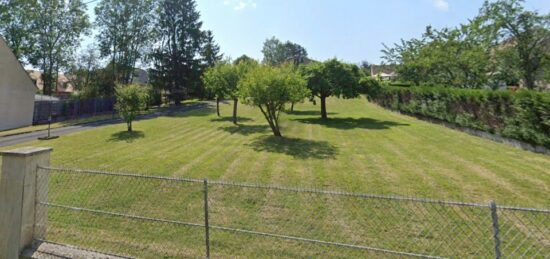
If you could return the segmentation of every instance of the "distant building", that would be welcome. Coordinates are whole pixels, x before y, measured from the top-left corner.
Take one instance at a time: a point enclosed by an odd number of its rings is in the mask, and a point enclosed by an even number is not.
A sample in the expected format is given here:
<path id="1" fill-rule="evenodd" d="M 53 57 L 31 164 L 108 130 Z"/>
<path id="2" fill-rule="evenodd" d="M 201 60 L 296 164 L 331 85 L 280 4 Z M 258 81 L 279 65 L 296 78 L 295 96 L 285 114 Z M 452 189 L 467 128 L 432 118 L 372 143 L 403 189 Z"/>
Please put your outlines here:
<path id="1" fill-rule="evenodd" d="M 392 81 L 396 80 L 398 75 L 396 71 L 396 66 L 394 65 L 371 65 L 371 75 L 373 78 L 377 78 L 381 80 L 382 81 Z"/>
<path id="2" fill-rule="evenodd" d="M 75 88 L 68 78 L 68 77 L 63 74 L 58 74 L 57 87 L 53 91 L 53 95 L 64 98 L 69 97 L 75 92 Z M 43 94 L 44 82 L 42 79 L 42 72 L 34 70 L 28 70 L 27 72 L 35 85 Z"/>
<path id="3" fill-rule="evenodd" d="M 149 78 L 148 71 L 139 68 L 135 68 L 132 80 L 132 83 L 141 85 L 145 85 L 149 83 Z"/>
<path id="4" fill-rule="evenodd" d="M 9 129 L 27 126 L 32 124 L 34 108 L 34 96 L 37 91 L 37 89 L 21 64 L 17 59 L 3 38 L 0 35 L 0 130 L 4 130 Z"/>

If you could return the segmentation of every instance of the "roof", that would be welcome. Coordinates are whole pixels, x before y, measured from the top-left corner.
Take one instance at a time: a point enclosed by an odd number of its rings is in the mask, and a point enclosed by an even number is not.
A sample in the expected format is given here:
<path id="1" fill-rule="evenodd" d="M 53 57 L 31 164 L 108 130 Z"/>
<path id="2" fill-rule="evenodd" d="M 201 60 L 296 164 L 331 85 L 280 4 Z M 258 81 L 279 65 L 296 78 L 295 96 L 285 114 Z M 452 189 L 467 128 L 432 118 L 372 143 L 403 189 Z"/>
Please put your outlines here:
<path id="1" fill-rule="evenodd" d="M 397 75 L 396 68 L 396 66 L 394 65 L 372 65 L 371 68 L 371 75 L 377 75 L 379 74 L 389 76 L 393 76 Z"/>
<path id="2" fill-rule="evenodd" d="M 0 48 L 4 48 L 10 50 L 6 52 L 8 52 L 10 56 L 6 57 L 0 57 L 0 60 L 6 60 L 10 63 L 10 58 L 12 59 L 11 62 L 16 63 L 17 63 L 16 67 L 20 72 L 25 74 L 28 79 L 29 84 L 25 84 L 33 87 L 32 91 L 36 91 L 37 89 L 36 85 L 34 85 L 33 81 L 28 74 L 21 63 L 17 58 L 1 34 L 0 36 Z"/>

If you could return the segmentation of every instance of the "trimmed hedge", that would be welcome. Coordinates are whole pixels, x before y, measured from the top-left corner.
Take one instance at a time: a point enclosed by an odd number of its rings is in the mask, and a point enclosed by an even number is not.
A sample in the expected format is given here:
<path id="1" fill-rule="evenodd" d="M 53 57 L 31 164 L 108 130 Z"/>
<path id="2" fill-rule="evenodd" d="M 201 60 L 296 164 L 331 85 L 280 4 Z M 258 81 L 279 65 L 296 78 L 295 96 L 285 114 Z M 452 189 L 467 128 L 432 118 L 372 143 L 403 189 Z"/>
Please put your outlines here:
<path id="1" fill-rule="evenodd" d="M 377 89 L 369 89 L 368 94 L 370 100 L 384 107 L 412 114 L 419 115 L 444 121 L 458 125 L 497 134 L 503 136 L 550 148 L 550 93 L 537 92 L 524 90 L 516 92 L 473 89 L 467 89 L 436 87 L 424 87 L 370 86 Z"/>

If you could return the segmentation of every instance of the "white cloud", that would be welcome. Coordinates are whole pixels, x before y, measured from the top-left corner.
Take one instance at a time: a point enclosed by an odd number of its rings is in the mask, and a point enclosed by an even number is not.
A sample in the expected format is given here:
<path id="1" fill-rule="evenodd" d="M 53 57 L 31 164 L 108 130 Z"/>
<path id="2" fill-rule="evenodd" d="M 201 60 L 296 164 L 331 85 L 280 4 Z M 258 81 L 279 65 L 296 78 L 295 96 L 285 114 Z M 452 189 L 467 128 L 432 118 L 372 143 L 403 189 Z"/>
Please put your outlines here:
<path id="1" fill-rule="evenodd" d="M 255 0 L 224 0 L 223 2 L 225 6 L 230 6 L 236 11 L 240 11 L 249 8 L 256 8 L 257 4 L 256 4 Z"/>
<path id="2" fill-rule="evenodd" d="M 449 11 L 449 4 L 447 0 L 434 0 L 434 6 L 439 10 L 445 12 Z"/>

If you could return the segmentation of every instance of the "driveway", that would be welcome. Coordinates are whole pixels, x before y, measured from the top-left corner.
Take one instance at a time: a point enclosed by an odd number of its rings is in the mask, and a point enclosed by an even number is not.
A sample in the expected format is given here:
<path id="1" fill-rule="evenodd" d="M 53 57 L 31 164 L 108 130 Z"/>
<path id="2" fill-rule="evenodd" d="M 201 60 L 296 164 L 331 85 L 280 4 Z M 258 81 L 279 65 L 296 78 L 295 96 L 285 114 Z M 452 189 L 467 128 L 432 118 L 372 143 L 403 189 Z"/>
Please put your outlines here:
<path id="1" fill-rule="evenodd" d="M 117 124 L 123 121 L 120 119 L 113 119 L 109 120 L 105 120 L 77 125 L 51 129 L 51 136 L 60 136 L 76 132 L 97 128 Z M 36 140 L 38 138 L 47 136 L 47 130 L 38 131 L 3 137 L 0 137 L 0 147 L 15 145 Z M 191 105 L 171 108 L 160 112 L 139 116 L 137 120 L 142 120 L 155 118 L 161 116 L 187 112 L 208 107 L 210 103 L 200 103 Z"/>

